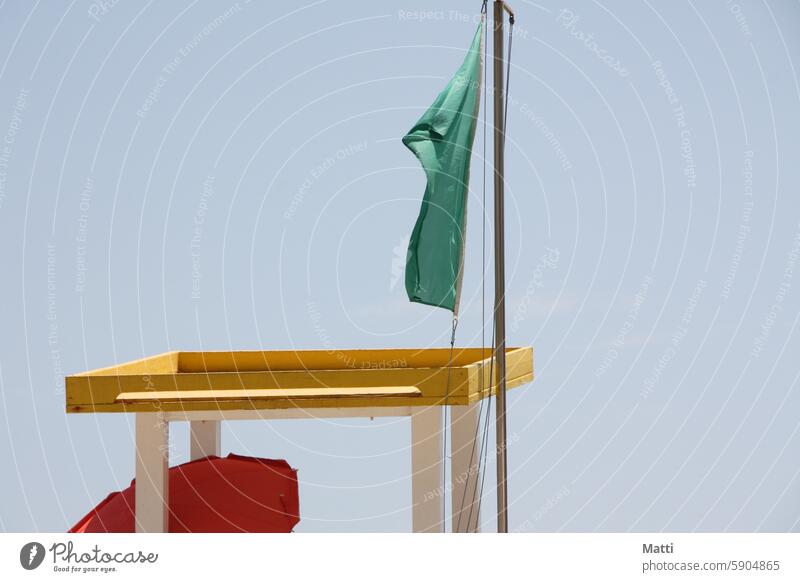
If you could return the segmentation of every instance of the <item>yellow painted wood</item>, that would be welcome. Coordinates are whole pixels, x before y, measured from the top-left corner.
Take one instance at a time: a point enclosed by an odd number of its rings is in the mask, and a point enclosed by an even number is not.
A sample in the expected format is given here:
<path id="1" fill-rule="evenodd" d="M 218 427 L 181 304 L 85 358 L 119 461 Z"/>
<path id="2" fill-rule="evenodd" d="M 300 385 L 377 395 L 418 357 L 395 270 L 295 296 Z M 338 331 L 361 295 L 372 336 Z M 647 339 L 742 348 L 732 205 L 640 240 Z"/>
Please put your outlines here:
<path id="1" fill-rule="evenodd" d="M 293 400 L 314 398 L 318 399 L 326 398 L 381 397 L 418 397 L 422 393 L 414 386 L 402 386 L 400 387 L 365 388 L 355 388 L 351 387 L 322 389 L 314 388 L 237 390 L 203 390 L 167 391 L 125 392 L 117 396 L 116 402 L 127 403 L 182 402 L 212 400 L 218 401 L 223 400 L 233 401 L 242 400 L 267 400 L 282 399 Z"/>
<path id="2" fill-rule="evenodd" d="M 234 410 L 291 408 L 300 405 L 291 397 L 258 398 L 237 398 L 232 391 L 290 390 L 303 389 L 319 390 L 319 395 L 302 399 L 303 408 L 399 406 L 423 406 L 468 404 L 494 393 L 494 383 L 489 376 L 491 350 L 484 348 L 456 348 L 453 354 L 453 369 L 448 373 L 449 348 L 427 349 L 195 352 L 173 352 L 66 377 L 66 408 L 68 412 L 115 412 Z M 513 388 L 533 380 L 533 353 L 530 347 L 507 349 L 507 386 Z M 127 403 L 118 401 L 119 394 L 145 392 L 210 392 L 227 392 L 223 396 L 182 397 L 180 402 L 142 401 Z M 331 390 L 362 389 L 372 393 L 384 391 L 388 387 L 412 387 L 416 387 L 420 395 L 354 395 L 349 397 L 333 396 Z M 448 374 L 450 379 L 447 399 Z"/>
<path id="3" fill-rule="evenodd" d="M 248 389 L 356 387 L 371 388 L 386 386 L 417 386 L 424 396 L 432 398 L 443 397 L 447 380 L 447 371 L 439 369 L 424 370 L 402 369 L 393 374 L 378 370 L 353 370 L 309 372 L 184 373 L 172 374 L 76 377 L 67 379 L 67 405 L 113 403 L 120 392 L 190 390 L 233 390 Z M 454 369 L 450 375 L 450 396 L 468 395 L 467 371 Z"/>
<path id="4" fill-rule="evenodd" d="M 127 413 L 160 411 L 167 412 L 195 412 L 218 411 L 300 409 L 307 410 L 318 409 L 369 408 L 422 407 L 439 406 L 444 404 L 444 398 L 427 399 L 419 397 L 324 398 L 295 400 L 290 399 L 262 400 L 245 399 L 232 401 L 222 400 L 189 401 L 181 402 L 153 402 L 128 404 L 115 402 L 110 404 L 82 405 L 71 405 L 66 407 L 67 413 Z M 447 399 L 450 405 L 469 404 L 467 397 Z"/>
<path id="5" fill-rule="evenodd" d="M 126 363 L 77 374 L 74 376 L 105 376 L 133 374 L 143 374 L 176 373 L 178 370 L 180 352 L 174 351 L 137 360 Z"/>
<path id="6" fill-rule="evenodd" d="M 184 352 L 179 352 L 179 372 L 282 371 L 390 369 L 405 368 L 442 368 L 448 366 L 449 348 L 434 348 L 432 349 L 372 349 L 284 351 Z M 491 355 L 491 350 L 476 348 L 455 348 L 453 355 L 453 367 L 459 367 L 469 365 Z"/>

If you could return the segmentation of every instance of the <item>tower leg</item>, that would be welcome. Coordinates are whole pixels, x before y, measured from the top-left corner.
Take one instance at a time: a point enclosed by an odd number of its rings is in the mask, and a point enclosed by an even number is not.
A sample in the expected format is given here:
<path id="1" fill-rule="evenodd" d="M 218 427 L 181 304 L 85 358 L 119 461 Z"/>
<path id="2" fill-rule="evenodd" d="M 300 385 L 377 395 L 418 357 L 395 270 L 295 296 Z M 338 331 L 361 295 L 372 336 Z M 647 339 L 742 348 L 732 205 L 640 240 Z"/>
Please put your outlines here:
<path id="1" fill-rule="evenodd" d="M 444 524 L 443 520 L 444 494 L 442 447 L 443 424 L 442 419 L 442 408 L 437 406 L 414 409 L 411 416 L 412 464 L 412 512 L 413 532 L 421 532 L 434 533 L 443 532 Z"/>
<path id="2" fill-rule="evenodd" d="M 221 452 L 221 425 L 220 421 L 210 420 L 201 420 L 197 421 L 190 421 L 190 459 L 195 460 L 203 458 L 211 455 L 216 456 L 220 456 Z"/>
<path id="3" fill-rule="evenodd" d="M 168 502 L 169 494 L 168 479 L 169 457 L 169 423 L 165 419 L 163 413 L 157 412 L 136 413 L 136 449 L 135 532 L 140 533 L 164 533 L 168 531 Z"/>
<path id="4" fill-rule="evenodd" d="M 463 406 L 451 406 L 451 456 L 452 532 L 480 532 L 480 482 L 479 459 L 481 434 L 478 430 L 480 402 Z"/>

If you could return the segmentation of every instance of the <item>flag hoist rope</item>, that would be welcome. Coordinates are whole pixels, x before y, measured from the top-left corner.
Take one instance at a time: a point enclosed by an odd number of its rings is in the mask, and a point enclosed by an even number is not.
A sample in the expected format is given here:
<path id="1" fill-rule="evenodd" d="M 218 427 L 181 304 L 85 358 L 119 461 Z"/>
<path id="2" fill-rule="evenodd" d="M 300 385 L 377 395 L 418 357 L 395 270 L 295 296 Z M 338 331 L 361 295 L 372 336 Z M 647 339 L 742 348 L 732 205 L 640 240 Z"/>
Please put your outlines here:
<path id="1" fill-rule="evenodd" d="M 452 320 L 452 328 L 450 342 L 448 362 L 443 416 L 444 416 L 442 427 L 443 439 L 442 460 L 447 459 L 447 436 L 449 399 L 454 347 L 457 327 L 458 325 L 458 316 L 454 310 Z M 442 531 L 446 533 L 446 489 L 443 489 L 442 500 Z M 447 463 L 442 462 L 442 481 L 443 488 L 446 481 L 446 467 Z"/>
<path id="2" fill-rule="evenodd" d="M 505 149 L 506 125 L 508 109 L 514 19 L 514 12 L 501 0 L 496 0 L 494 13 L 495 41 L 495 57 L 502 65 L 502 22 L 504 10 L 509 13 L 508 52 L 506 63 L 505 85 L 502 95 L 498 95 L 497 87 L 503 87 L 502 68 L 495 66 L 495 205 L 496 223 L 499 214 L 502 219 L 502 185 L 503 178 L 502 155 Z M 504 309 L 497 310 L 498 298 L 504 308 L 504 285 L 500 285 L 500 297 L 497 296 L 497 280 L 493 322 L 492 349 L 495 356 L 491 359 L 488 378 L 491 386 L 494 379 L 494 364 L 499 355 L 502 359 L 501 384 L 497 386 L 497 396 L 502 399 L 502 412 L 498 407 L 498 441 L 497 445 L 498 467 L 498 533 L 508 532 L 505 454 L 505 365 Z M 466 525 L 470 529 L 476 504 L 473 500 L 482 498 L 485 481 L 485 469 L 488 450 L 488 433 L 491 408 L 491 398 L 484 398 L 484 374 L 480 375 L 480 391 L 481 395 L 475 437 L 472 441 L 472 449 L 468 458 L 472 464 L 482 417 L 483 423 L 476 475 L 481 476 L 479 489 L 475 478 Z M 485 257 L 486 191 L 487 95 L 486 72 L 484 67 L 483 99 L 484 103 L 483 122 L 483 186 L 482 199 L 483 203 L 482 248 L 482 319 L 481 342 L 482 352 L 485 346 L 485 282 L 486 262 Z M 462 492 L 456 530 L 460 531 L 467 490 L 466 486 Z M 502 356 L 497 350 L 497 326 L 498 316 L 502 316 Z M 486 26 L 487 0 L 483 0 L 481 9 L 482 19 Z M 454 317 L 453 333 L 451 340 L 451 361 L 457 321 Z M 499 103 L 502 103 L 502 117 L 498 116 Z M 498 179 L 500 184 L 500 203 L 498 207 Z M 501 158 L 497 165 L 498 141 Z M 487 411 L 483 417 L 484 401 L 487 401 Z M 496 232 L 496 248 L 499 233 L 502 242 L 502 232 Z M 486 59 L 487 50 L 484 44 L 484 63 Z M 446 396 L 449 391 L 449 374 Z M 470 466 L 469 473 L 474 471 Z M 498 67 L 500 72 L 498 80 Z"/>
<path id="3" fill-rule="evenodd" d="M 481 278 L 482 284 L 482 323 L 481 338 L 482 360 L 485 359 L 483 351 L 485 344 L 484 332 L 485 328 L 485 222 L 486 164 L 486 71 L 485 67 L 486 45 L 485 38 L 486 10 L 487 0 L 483 0 L 481 11 L 481 23 L 484 28 L 483 33 L 483 97 L 484 105 L 483 134 L 483 202 L 482 215 L 483 219 L 482 238 L 482 261 L 483 269 Z M 453 311 L 452 330 L 450 342 L 444 403 L 443 439 L 442 459 L 447 459 L 447 419 L 454 347 L 458 321 L 457 311 Z M 446 531 L 446 495 L 443 495 L 442 512 L 442 531 Z M 464 505 L 464 495 L 462 495 L 458 517 L 458 521 L 454 531 L 459 531 Z M 446 463 L 442 463 L 442 484 L 446 483 Z M 469 458 L 471 464 L 474 453 L 474 447 L 475 439 L 473 439 L 473 447 Z M 483 377 L 480 377 L 480 392 L 483 396 Z M 483 407 L 483 399 L 481 399 L 479 418 Z M 468 474 L 473 469 L 469 467 Z M 462 492 L 466 493 L 466 486 Z"/>
<path id="4" fill-rule="evenodd" d="M 486 251 L 486 196 L 487 158 L 486 154 L 487 144 L 487 92 L 486 88 L 487 72 L 485 64 L 487 60 L 486 27 L 487 0 L 483 0 L 481 10 L 481 19 L 484 30 L 483 59 L 483 110 L 482 129 L 483 133 L 482 156 L 483 175 L 482 186 L 482 244 L 481 263 L 482 267 L 481 278 L 481 361 L 486 360 L 485 353 L 486 306 L 485 297 Z M 468 458 L 471 464 L 475 454 L 475 448 L 479 433 L 484 412 L 485 395 L 484 372 L 482 368 L 479 380 L 480 401 L 475 436 L 472 440 L 472 448 Z M 457 523 L 455 530 L 460 531 L 468 487 L 470 482 L 468 477 L 460 499 Z M 466 524 L 468 531 L 472 523 L 472 518 L 475 496 L 477 492 L 477 479 L 475 479 L 475 486 L 472 492 L 472 499 Z M 478 453 L 479 462 L 478 467 L 478 473 L 480 470 L 480 461 L 481 453 L 484 449 L 483 441 L 486 435 L 488 427 L 484 427 L 481 437 L 481 447 Z M 485 419 L 488 420 L 491 409 L 491 402 L 489 401 Z M 472 467 L 468 468 L 468 475 L 472 474 Z M 490 379 L 492 368 L 490 364 Z M 475 516 L 477 521 L 480 516 Z"/>

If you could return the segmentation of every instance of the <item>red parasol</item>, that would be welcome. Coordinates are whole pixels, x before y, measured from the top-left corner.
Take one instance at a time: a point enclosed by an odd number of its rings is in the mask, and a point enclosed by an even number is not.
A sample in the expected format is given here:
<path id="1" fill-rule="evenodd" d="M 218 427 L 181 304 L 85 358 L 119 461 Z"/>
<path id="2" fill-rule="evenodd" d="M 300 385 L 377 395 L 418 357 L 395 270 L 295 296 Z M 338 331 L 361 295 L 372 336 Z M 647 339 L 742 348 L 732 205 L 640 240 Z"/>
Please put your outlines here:
<path id="1" fill-rule="evenodd" d="M 169 473 L 169 533 L 207 532 L 212 533 L 245 532 L 290 532 L 299 521 L 299 500 L 296 470 L 292 469 L 286 461 L 265 459 L 230 454 L 225 458 L 211 456 L 170 468 Z M 134 533 L 135 479 L 127 489 L 111 494 L 70 529 L 68 533 Z"/>

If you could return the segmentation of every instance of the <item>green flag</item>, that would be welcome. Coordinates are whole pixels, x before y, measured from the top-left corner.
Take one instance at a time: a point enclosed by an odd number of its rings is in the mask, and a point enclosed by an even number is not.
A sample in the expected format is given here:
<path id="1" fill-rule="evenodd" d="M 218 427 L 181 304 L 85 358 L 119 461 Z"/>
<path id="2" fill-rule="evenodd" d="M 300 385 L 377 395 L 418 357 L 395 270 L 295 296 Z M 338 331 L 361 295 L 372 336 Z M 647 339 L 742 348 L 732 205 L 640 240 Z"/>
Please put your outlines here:
<path id="1" fill-rule="evenodd" d="M 446 308 L 457 314 L 463 270 L 463 260 L 470 159 L 480 103 L 480 87 L 482 72 L 483 22 L 476 32 L 467 56 L 456 74 L 402 141 L 418 158 L 426 174 L 427 184 L 418 218 L 412 233 L 408 249 L 405 277 L 406 290 L 410 301 Z"/>

